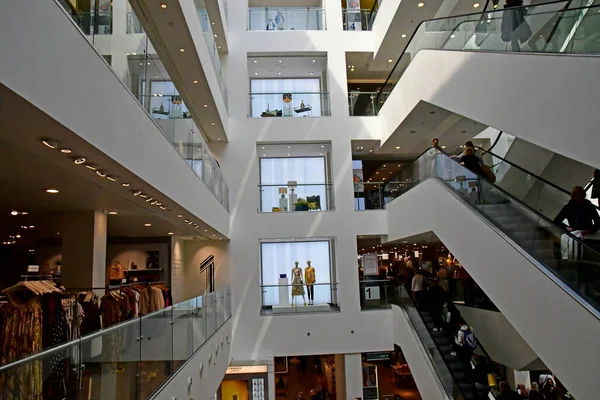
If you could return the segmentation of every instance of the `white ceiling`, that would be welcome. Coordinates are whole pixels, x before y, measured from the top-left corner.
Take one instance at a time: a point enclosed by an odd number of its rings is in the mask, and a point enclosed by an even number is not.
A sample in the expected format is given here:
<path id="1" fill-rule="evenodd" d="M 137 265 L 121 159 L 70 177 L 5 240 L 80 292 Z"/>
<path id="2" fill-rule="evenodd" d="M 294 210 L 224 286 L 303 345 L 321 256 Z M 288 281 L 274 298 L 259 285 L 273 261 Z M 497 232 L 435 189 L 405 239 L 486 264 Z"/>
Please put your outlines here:
<path id="1" fill-rule="evenodd" d="M 55 235 L 60 229 L 61 214 L 73 211 L 98 210 L 117 211 L 117 215 L 110 215 L 108 227 L 110 236 L 166 236 L 168 232 L 187 237 L 204 237 L 216 240 L 220 235 L 202 222 L 190 215 L 183 208 L 73 133 L 5 87 L 0 84 L 0 105 L 10 104 L 10 107 L 0 107 L 0 162 L 0 185 L 2 192 L 0 199 L 0 242 L 4 241 L 7 234 L 15 234 L 14 230 L 22 225 L 35 225 L 40 233 Z M 101 177 L 83 165 L 74 165 L 73 158 L 77 156 L 85 156 L 88 161 L 107 171 L 116 178 L 117 183 Z M 43 136 L 58 140 L 60 148 L 72 149 L 72 153 L 65 154 L 58 150 L 49 148 L 40 141 Z M 137 189 L 163 203 L 164 210 L 131 193 Z M 26 211 L 29 215 L 14 217 L 10 215 L 11 210 Z M 200 228 L 195 228 L 182 221 L 189 218 L 200 224 Z M 58 189 L 60 193 L 53 195 L 45 193 L 48 188 Z M 121 186 L 124 182 L 130 183 L 129 187 Z M 144 223 L 151 223 L 152 227 L 144 227 Z M 133 153 L 132 157 L 143 155 Z"/>
<path id="2" fill-rule="evenodd" d="M 263 143 L 261 144 L 257 144 L 257 152 L 259 158 L 284 157 L 309 157 L 324 156 L 330 152 L 330 142 L 316 142 L 314 143 L 296 143 L 274 144 Z"/>
<path id="3" fill-rule="evenodd" d="M 285 78 L 320 78 L 323 73 L 327 70 L 327 58 L 323 56 L 249 56 L 247 63 L 249 77 L 253 79 L 276 78 L 282 79 Z"/>

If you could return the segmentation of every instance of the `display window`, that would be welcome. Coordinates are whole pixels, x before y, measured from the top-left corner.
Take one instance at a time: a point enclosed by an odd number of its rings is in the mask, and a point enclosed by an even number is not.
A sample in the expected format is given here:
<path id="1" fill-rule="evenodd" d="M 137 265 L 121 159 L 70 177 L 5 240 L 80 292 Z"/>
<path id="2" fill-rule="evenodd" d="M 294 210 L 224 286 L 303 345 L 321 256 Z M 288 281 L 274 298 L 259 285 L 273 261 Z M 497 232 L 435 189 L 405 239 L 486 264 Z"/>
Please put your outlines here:
<path id="1" fill-rule="evenodd" d="M 337 293 L 335 281 L 335 272 L 333 267 L 332 248 L 332 239 L 324 239 L 320 240 L 313 240 L 282 242 L 261 242 L 261 285 L 263 297 L 263 307 L 275 311 L 294 307 L 309 306 L 312 310 L 323 308 L 323 311 L 328 311 L 332 305 L 337 306 Z"/>
<path id="2" fill-rule="evenodd" d="M 250 83 L 251 99 L 251 117 L 260 117 L 265 113 L 270 113 L 277 109 L 282 112 L 276 116 L 293 116 L 294 114 L 303 115 L 307 113 L 312 116 L 319 116 L 323 115 L 322 105 L 321 80 L 318 78 L 301 78 L 299 79 L 251 79 Z"/>
<path id="3" fill-rule="evenodd" d="M 267 366 L 263 365 L 258 365 L 254 366 L 230 366 L 227 371 L 215 397 L 219 400 L 263 400 L 268 399 L 268 382 Z"/>

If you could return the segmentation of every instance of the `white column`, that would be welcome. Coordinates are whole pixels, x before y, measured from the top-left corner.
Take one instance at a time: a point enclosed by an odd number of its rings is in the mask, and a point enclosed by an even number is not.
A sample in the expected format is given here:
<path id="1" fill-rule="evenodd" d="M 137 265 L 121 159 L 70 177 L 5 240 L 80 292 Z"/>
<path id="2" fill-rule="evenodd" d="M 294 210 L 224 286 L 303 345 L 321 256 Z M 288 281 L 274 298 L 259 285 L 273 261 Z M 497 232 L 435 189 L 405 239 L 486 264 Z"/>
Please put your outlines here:
<path id="1" fill-rule="evenodd" d="M 362 389 L 362 364 L 361 353 L 357 354 L 344 354 L 344 359 L 345 379 L 346 385 L 344 398 L 352 400 L 356 398 L 363 398 Z M 339 368 L 336 365 L 336 374 Z M 338 375 L 335 379 L 339 379 Z"/>
<path id="2" fill-rule="evenodd" d="M 66 213 L 63 217 L 63 225 L 61 233 L 62 239 L 62 283 L 67 288 L 105 287 L 106 281 L 106 254 L 107 216 L 104 211 L 97 210 Z"/>

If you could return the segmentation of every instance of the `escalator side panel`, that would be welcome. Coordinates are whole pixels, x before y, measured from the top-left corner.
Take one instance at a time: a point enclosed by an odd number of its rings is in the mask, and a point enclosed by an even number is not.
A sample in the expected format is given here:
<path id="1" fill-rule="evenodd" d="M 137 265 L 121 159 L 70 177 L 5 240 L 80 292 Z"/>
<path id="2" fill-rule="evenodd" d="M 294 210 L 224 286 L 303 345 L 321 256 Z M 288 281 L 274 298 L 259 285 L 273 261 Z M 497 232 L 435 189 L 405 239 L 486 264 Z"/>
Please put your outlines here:
<path id="1" fill-rule="evenodd" d="M 556 373 L 576 398 L 587 399 L 597 396 L 596 372 L 600 367 L 600 347 L 596 344 L 600 333 L 600 320 L 588 310 L 552 278 L 550 273 L 544 273 L 539 264 L 504 234 L 490 224 L 441 182 L 430 178 L 390 203 L 387 208 L 388 228 L 388 240 L 393 241 L 432 230 L 439 238 L 468 268 L 469 273 L 547 366 Z"/>

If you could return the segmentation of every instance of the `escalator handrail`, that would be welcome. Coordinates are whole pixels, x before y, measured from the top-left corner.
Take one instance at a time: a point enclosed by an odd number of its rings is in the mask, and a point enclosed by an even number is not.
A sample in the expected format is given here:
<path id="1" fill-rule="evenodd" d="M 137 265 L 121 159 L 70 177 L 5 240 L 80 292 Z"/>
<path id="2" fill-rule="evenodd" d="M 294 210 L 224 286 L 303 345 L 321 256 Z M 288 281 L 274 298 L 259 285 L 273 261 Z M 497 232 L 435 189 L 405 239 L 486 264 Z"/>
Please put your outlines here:
<path id="1" fill-rule="evenodd" d="M 487 151 L 479 147 L 478 148 L 485 154 L 489 154 L 498 159 L 516 168 L 538 180 L 548 185 L 561 192 L 570 196 L 570 191 L 566 189 L 562 188 L 555 184 L 537 175 L 514 163 L 504 158 L 499 156 L 492 152 L 488 150 Z M 597 205 L 591 204 L 599 211 L 600 211 L 600 207 L 596 206 Z"/>
<path id="2" fill-rule="evenodd" d="M 426 328 L 428 334 L 432 341 L 435 345 L 436 349 L 441 352 L 438 345 L 427 328 L 426 324 L 422 317 L 422 316 L 410 294 L 411 291 L 404 284 L 400 284 L 398 298 L 400 307 L 406 308 L 402 299 L 401 290 L 402 286 L 406 289 L 410 303 L 414 308 L 417 312 L 421 321 Z M 450 366 L 446 358 L 442 356 L 441 358 L 448 371 L 449 371 L 453 381 L 456 382 L 456 386 L 465 399 L 466 397 L 462 387 L 458 383 L 455 377 L 452 375 Z M 407 313 L 409 319 L 410 321 L 410 315 L 411 314 Z"/>
<path id="3" fill-rule="evenodd" d="M 491 11 L 485 11 L 484 7 L 484 11 L 480 12 L 457 15 L 450 16 L 430 19 L 421 21 L 416 27 L 409 40 L 397 59 L 397 60 L 377 95 L 375 100 L 375 104 L 379 104 L 379 100 L 384 90 L 406 51 L 409 47 L 420 28 L 423 24 L 433 21 L 444 20 L 454 18 L 476 16 L 480 16 L 489 13 L 504 12 L 506 9 L 495 9 Z M 546 5 L 558 3 L 569 3 L 569 0 L 557 0 L 531 5 L 525 5 L 511 8 L 511 10 L 522 8 L 545 6 Z M 591 8 L 588 6 L 584 6 L 571 9 L 569 10 L 573 10 Z M 457 27 L 467 21 L 461 21 L 452 31 L 453 33 Z"/>

